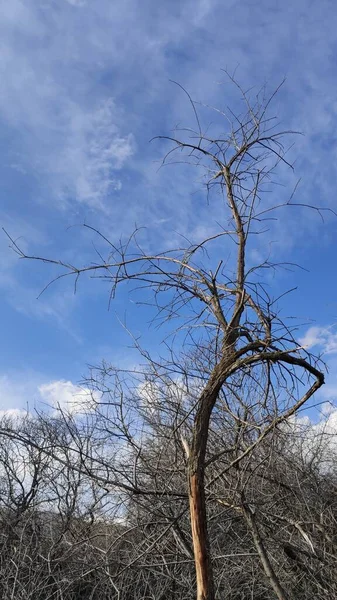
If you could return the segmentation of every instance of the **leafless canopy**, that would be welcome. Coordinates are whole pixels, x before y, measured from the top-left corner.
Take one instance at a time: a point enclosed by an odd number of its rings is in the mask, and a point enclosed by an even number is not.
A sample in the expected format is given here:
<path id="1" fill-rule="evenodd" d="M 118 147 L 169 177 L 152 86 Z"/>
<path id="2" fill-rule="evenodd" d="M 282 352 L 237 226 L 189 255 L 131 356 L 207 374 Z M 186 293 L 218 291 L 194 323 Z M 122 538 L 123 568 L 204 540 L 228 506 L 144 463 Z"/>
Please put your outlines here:
<path id="1" fill-rule="evenodd" d="M 263 285 L 263 270 L 278 267 L 268 259 L 261 264 L 252 264 L 248 246 L 253 235 L 264 235 L 266 221 L 279 207 L 295 206 L 293 199 L 279 203 L 268 192 L 278 166 L 291 167 L 287 159 L 287 139 L 295 132 L 279 130 L 276 119 L 270 117 L 270 106 L 276 92 L 271 95 L 246 93 L 232 78 L 232 83 L 240 90 L 244 108 L 243 114 L 219 111 L 225 132 L 214 138 L 203 132 L 197 104 L 188 96 L 197 124 L 196 131 L 184 129 L 162 139 L 170 146 L 162 164 L 178 159 L 202 167 L 208 192 L 216 195 L 224 220 L 210 237 L 188 247 L 150 254 L 143 251 L 134 232 L 126 242 L 112 243 L 105 234 L 85 224 L 106 246 L 106 256 L 100 254 L 99 261 L 82 266 L 24 253 L 13 239 L 10 244 L 22 259 L 37 260 L 59 269 L 56 279 L 73 276 L 76 288 L 79 277 L 86 274 L 109 282 L 111 302 L 123 281 L 151 291 L 157 319 L 177 323 L 174 335 L 168 338 L 164 357 L 150 356 L 135 339 L 144 366 L 127 373 L 105 364 L 93 370 L 86 383 L 93 390 L 92 403 L 86 418 L 63 415 L 55 440 L 62 429 L 63 443 L 42 444 L 25 430 L 19 440 L 36 453 L 88 480 L 119 507 L 117 512 L 124 523 L 118 548 L 118 564 L 99 563 L 110 582 L 110 597 L 123 598 L 136 597 L 125 581 L 129 577 L 142 591 L 138 598 L 193 598 L 211 600 L 218 598 L 327 598 L 336 594 L 336 580 L 333 574 L 333 529 L 336 523 L 331 503 L 322 507 L 318 492 L 310 487 L 315 476 L 319 487 L 328 483 L 288 447 L 294 433 L 289 422 L 325 381 L 319 361 L 298 344 L 290 327 L 279 317 L 278 302 Z M 0 431 L 7 439 L 18 440 L 19 430 L 4 425 Z M 41 418 L 46 435 L 52 431 L 46 417 Z M 108 548 L 104 548 L 104 560 L 108 561 Z M 226 259 L 230 247 L 232 259 Z"/>

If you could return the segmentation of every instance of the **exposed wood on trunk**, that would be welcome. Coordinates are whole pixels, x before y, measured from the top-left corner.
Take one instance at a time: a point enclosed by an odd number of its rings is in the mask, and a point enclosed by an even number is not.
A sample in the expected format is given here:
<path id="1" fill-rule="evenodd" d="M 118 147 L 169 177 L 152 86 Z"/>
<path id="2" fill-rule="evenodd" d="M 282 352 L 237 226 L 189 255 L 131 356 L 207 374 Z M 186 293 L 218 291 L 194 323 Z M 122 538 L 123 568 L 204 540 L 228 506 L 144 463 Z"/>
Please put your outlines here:
<path id="1" fill-rule="evenodd" d="M 196 571 L 197 587 L 197 600 L 213 600 L 214 596 L 214 589 L 212 568 L 208 544 L 207 524 L 205 516 L 206 510 L 203 483 L 199 481 L 198 475 L 195 474 L 190 477 L 190 513 L 194 553 Z"/>

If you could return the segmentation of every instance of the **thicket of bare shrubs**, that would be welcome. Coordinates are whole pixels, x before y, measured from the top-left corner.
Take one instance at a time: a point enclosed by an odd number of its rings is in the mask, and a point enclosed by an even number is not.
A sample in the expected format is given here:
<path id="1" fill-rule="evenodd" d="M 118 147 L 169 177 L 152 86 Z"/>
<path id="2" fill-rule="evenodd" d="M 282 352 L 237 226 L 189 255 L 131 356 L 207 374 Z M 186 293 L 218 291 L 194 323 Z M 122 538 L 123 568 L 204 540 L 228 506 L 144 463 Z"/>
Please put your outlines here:
<path id="1" fill-rule="evenodd" d="M 73 469 L 74 451 L 63 453 L 64 465 L 51 456 L 61 456 L 60 444 L 72 444 L 66 429 L 74 424 L 59 420 L 46 430 L 44 419 L 36 418 L 32 433 L 32 418 L 2 421 L 0 451 L 0 532 L 0 593 L 2 598 L 45 600 L 49 599 L 93 599 L 195 598 L 195 575 L 189 515 L 184 450 L 165 436 L 156 444 L 151 441 L 145 443 L 137 470 L 137 486 L 150 494 L 116 490 L 114 486 L 93 481 L 92 475 Z M 226 456 L 209 469 L 206 491 L 208 523 L 216 597 L 270 599 L 275 597 L 263 568 L 253 535 L 255 531 L 289 599 L 332 598 L 336 596 L 337 505 L 337 470 L 321 471 L 320 440 L 317 436 L 310 463 L 298 449 L 295 454 L 291 448 L 295 434 L 297 448 L 305 442 L 306 431 L 285 431 L 274 432 L 247 460 L 221 475 L 228 465 Z M 112 480 L 122 469 L 131 479 L 137 452 L 110 463 L 105 480 Z M 40 452 L 31 445 L 37 443 L 49 453 Z"/>

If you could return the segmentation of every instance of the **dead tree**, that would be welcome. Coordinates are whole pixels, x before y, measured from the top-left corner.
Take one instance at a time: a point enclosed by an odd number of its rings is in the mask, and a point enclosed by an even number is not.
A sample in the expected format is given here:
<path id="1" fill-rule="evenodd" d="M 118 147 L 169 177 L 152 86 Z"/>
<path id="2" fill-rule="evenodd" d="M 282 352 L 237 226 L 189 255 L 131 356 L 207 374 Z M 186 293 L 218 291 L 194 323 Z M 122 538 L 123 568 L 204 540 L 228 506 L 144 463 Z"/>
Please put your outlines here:
<path id="1" fill-rule="evenodd" d="M 105 279 L 111 284 L 111 301 L 122 282 L 143 284 L 152 290 L 157 311 L 171 320 L 177 314 L 183 322 L 189 347 L 194 346 L 193 360 L 178 335 L 176 346 L 172 345 L 168 360 L 161 361 L 141 350 L 143 355 L 156 370 L 158 379 L 172 373 L 186 382 L 197 381 L 194 404 L 191 410 L 192 422 L 187 439 L 183 432 L 186 419 L 176 416 L 174 432 L 180 434 L 186 455 L 189 507 L 197 585 L 196 600 L 211 600 L 215 598 L 211 551 L 207 526 L 206 476 L 220 456 L 229 451 L 226 447 L 213 454 L 208 451 L 208 442 L 213 416 L 217 410 L 223 410 L 233 421 L 237 435 L 227 466 L 207 483 L 208 488 L 227 472 L 240 467 L 275 429 L 297 412 L 324 383 L 324 377 L 317 360 L 297 343 L 290 328 L 279 317 L 276 301 L 267 293 L 262 276 L 264 269 L 277 267 L 267 258 L 262 264 L 251 265 L 248 254 L 250 238 L 258 233 L 262 236 L 261 224 L 271 212 L 287 205 L 289 211 L 294 210 L 293 202 L 268 201 L 264 194 L 278 165 L 287 165 L 285 139 L 294 132 L 278 130 L 268 111 L 274 94 L 267 98 L 261 93 L 252 99 L 239 87 L 245 108 L 242 114 L 221 113 L 227 132 L 214 137 L 203 133 L 195 103 L 190 99 L 197 123 L 197 131 L 183 130 L 163 139 L 173 145 L 163 161 L 165 165 L 176 152 L 182 153 L 186 161 L 204 168 L 208 192 L 217 197 L 220 212 L 224 217 L 217 233 L 199 243 L 182 250 L 173 250 L 151 255 L 143 251 L 137 241 L 137 232 L 126 242 L 113 243 L 101 232 L 85 224 L 107 247 L 107 257 L 94 264 L 75 266 L 58 260 L 26 255 L 12 239 L 12 246 L 22 259 L 43 261 L 61 270 L 56 279 L 72 275 L 76 281 L 84 274 Z M 276 597 L 280 600 L 287 598 L 287 593 L 275 574 L 259 536 L 254 516 L 244 503 L 242 509 L 268 581 Z M 138 495 L 156 493 L 154 489 L 139 489 L 136 476 L 132 481 L 122 483 L 117 480 L 112 483 Z M 225 262 L 223 248 L 235 250 L 235 259 Z M 248 382 L 254 386 L 254 403 L 250 397 Z M 203 365 L 200 374 L 195 367 L 195 361 Z"/>

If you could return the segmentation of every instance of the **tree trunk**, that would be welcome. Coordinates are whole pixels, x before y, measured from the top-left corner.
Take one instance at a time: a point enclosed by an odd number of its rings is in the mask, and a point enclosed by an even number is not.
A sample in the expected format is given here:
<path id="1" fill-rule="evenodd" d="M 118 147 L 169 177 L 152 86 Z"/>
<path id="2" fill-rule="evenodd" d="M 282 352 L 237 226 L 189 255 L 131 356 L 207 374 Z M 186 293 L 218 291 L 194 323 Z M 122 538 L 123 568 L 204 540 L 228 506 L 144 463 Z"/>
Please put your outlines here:
<path id="1" fill-rule="evenodd" d="M 190 514 L 194 554 L 197 585 L 197 600 L 214 600 L 214 588 L 212 568 L 210 556 L 207 527 L 205 498 L 204 491 L 204 476 L 203 472 L 189 474 L 189 496 Z"/>
<path id="2" fill-rule="evenodd" d="M 189 501 L 190 515 L 197 583 L 197 600 L 215 600 L 214 584 L 208 536 L 206 504 L 205 499 L 205 460 L 210 420 L 211 414 L 221 388 L 227 376 L 228 368 L 232 363 L 234 358 L 234 349 L 232 338 L 227 348 L 223 348 L 223 358 L 214 369 L 207 384 L 199 398 L 198 407 L 195 419 L 192 443 L 189 451 L 188 468 Z"/>

